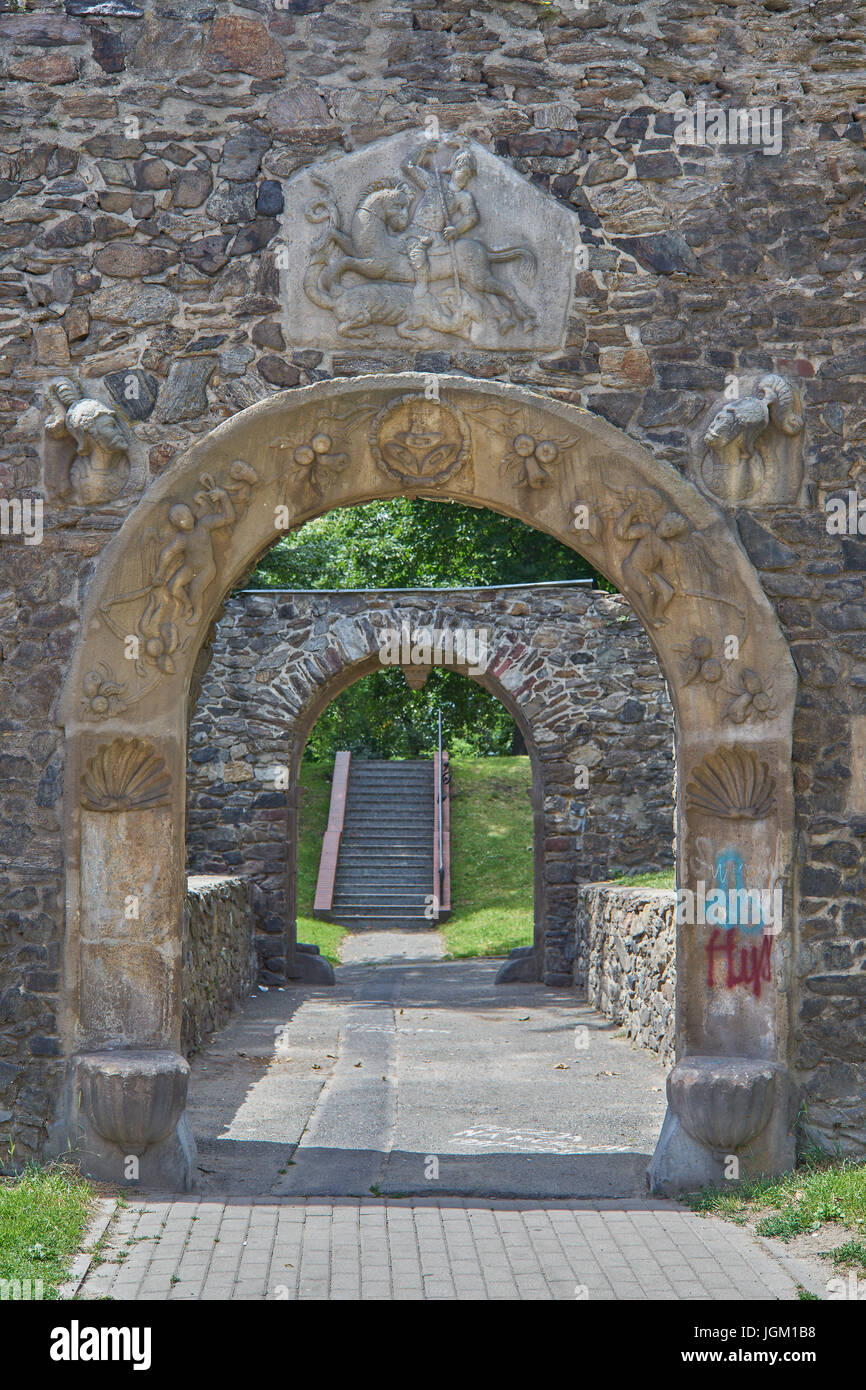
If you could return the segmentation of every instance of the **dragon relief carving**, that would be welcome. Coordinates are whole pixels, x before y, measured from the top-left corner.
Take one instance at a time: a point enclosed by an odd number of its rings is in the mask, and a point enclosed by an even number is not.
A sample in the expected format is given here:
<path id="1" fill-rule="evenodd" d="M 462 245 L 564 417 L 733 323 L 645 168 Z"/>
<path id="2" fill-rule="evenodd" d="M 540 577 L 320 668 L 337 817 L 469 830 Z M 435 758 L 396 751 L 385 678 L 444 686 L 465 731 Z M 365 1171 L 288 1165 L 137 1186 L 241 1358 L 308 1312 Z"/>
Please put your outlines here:
<path id="1" fill-rule="evenodd" d="M 308 222 L 326 224 L 310 255 L 303 283 L 306 298 L 335 317 L 338 334 L 349 339 L 368 337 L 379 329 L 393 329 L 400 340 L 412 341 L 434 332 L 472 341 L 475 328 L 488 318 L 503 337 L 516 327 L 529 331 L 537 324 L 535 309 L 525 303 L 511 282 L 497 273 L 497 266 L 514 262 L 525 285 L 533 284 L 537 264 L 534 250 L 522 244 L 493 248 L 476 235 L 482 217 L 472 187 L 479 173 L 472 150 L 459 147 L 450 165 L 438 161 L 440 142 L 427 140 L 401 162 L 399 175 L 385 176 L 368 185 L 354 207 L 348 226 L 343 224 L 331 186 L 319 176 L 310 176 L 320 194 L 308 203 L 305 214 Z"/>

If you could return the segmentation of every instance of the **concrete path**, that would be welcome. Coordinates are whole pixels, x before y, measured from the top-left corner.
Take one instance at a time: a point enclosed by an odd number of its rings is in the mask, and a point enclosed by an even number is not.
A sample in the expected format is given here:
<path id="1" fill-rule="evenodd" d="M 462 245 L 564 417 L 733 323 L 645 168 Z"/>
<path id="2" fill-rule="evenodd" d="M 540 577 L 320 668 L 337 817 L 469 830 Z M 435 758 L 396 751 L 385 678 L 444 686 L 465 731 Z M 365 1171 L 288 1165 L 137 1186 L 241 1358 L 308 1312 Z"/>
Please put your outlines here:
<path id="1" fill-rule="evenodd" d="M 443 961 L 440 936 L 434 933 L 363 933 L 347 941 L 336 989 L 271 991 L 252 1001 L 192 1065 L 190 1119 L 199 1145 L 202 1191 L 292 1196 L 447 1195 L 546 1197 L 643 1196 L 646 1168 L 665 1112 L 664 1072 L 656 1057 L 627 1043 L 595 1011 L 576 1004 L 572 992 L 535 985 L 494 986 L 498 960 Z"/>
<path id="2" fill-rule="evenodd" d="M 257 995 L 194 1062 L 190 1091 L 191 1120 L 200 1150 L 200 1195 L 180 1198 L 149 1197 L 118 1213 L 80 1295 L 86 1298 L 451 1298 L 792 1298 L 807 1275 L 769 1244 L 732 1225 L 691 1215 L 676 1203 L 647 1199 L 644 1171 L 664 1114 L 664 1072 L 655 1057 L 632 1046 L 570 993 L 532 985 L 493 986 L 498 961 L 446 962 L 437 932 L 364 934 L 348 940 L 335 989 L 271 990 Z"/>

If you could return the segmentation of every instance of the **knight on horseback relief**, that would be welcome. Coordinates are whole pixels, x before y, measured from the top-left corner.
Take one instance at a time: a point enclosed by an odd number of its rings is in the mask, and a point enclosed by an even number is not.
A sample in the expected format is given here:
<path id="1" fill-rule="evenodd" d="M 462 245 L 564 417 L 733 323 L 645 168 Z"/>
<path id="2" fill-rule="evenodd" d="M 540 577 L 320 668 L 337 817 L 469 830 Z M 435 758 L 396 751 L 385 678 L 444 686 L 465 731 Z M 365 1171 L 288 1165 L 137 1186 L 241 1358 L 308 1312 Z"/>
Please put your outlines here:
<path id="1" fill-rule="evenodd" d="M 392 329 L 398 340 L 416 342 L 433 334 L 449 335 L 474 343 L 483 334 L 505 339 L 514 329 L 523 338 L 538 324 L 536 311 L 499 267 L 512 267 L 523 285 L 533 286 L 538 262 L 534 250 L 520 243 L 494 247 L 477 235 L 484 218 L 478 202 L 479 165 L 471 149 L 454 141 L 426 139 L 407 153 L 394 175 L 378 178 L 364 188 L 347 220 L 341 214 L 331 182 L 316 173 L 309 176 L 318 193 L 304 207 L 307 222 L 325 225 L 312 247 L 302 285 L 308 299 L 334 316 L 338 333 L 349 341 L 381 336 L 381 329 Z"/>

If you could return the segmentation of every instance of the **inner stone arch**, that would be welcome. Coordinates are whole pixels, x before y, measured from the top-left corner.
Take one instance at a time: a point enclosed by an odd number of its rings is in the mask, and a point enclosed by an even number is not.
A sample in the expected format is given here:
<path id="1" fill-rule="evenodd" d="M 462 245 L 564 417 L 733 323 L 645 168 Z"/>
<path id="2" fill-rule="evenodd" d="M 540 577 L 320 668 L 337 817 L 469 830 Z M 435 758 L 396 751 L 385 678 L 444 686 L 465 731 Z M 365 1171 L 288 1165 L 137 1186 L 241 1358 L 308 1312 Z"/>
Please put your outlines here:
<path id="1" fill-rule="evenodd" d="M 690 886 L 734 854 L 754 883 L 785 885 L 784 927 L 790 927 L 793 826 L 790 757 L 795 670 L 774 613 L 738 540 L 721 511 L 684 478 L 604 420 L 524 388 L 466 378 L 407 373 L 324 383 L 278 395 L 239 413 L 192 446 L 146 494 L 97 563 L 60 711 L 66 738 L 67 929 L 63 1037 L 70 1064 L 65 1106 L 54 1131 L 63 1140 L 76 1130 L 79 1091 L 84 1098 L 85 1158 L 92 1171 L 113 1175 L 132 1131 L 142 1152 L 142 1179 L 188 1184 L 195 1159 L 183 1116 L 185 1080 L 178 1053 L 187 699 L 198 653 L 222 599 L 281 532 L 332 508 L 401 495 L 446 498 L 512 515 L 576 548 L 624 594 L 646 627 L 668 682 L 677 722 L 677 861 L 680 887 Z M 655 1185 L 707 1180 L 719 1171 L 720 1152 L 749 1148 L 750 1161 L 768 1172 L 783 1167 L 792 1155 L 787 1077 L 790 929 L 764 938 L 768 981 L 760 996 L 707 982 L 704 928 L 683 926 L 678 940 L 677 1066 L 669 1084 L 670 1108 L 652 1170 Z M 131 895 L 141 907 L 134 921 L 123 914 Z"/>
<path id="2" fill-rule="evenodd" d="M 473 630 L 484 668 L 465 669 L 458 660 L 441 663 L 489 691 L 513 718 L 523 737 L 533 773 L 535 937 L 531 957 L 516 958 L 503 968 L 503 981 L 539 979 L 554 987 L 570 985 L 576 898 L 579 885 L 669 863 L 666 854 L 647 856 L 647 843 L 668 848 L 673 840 L 672 718 L 666 687 L 639 622 L 621 596 L 600 592 L 588 581 L 462 589 L 246 591 L 230 598 L 213 634 L 213 659 L 191 718 L 187 775 L 187 837 L 190 873 L 239 873 L 251 880 L 261 982 L 333 978 L 325 962 L 296 947 L 295 905 L 299 775 L 308 735 L 328 705 L 344 690 L 383 666 L 388 633 Z"/>

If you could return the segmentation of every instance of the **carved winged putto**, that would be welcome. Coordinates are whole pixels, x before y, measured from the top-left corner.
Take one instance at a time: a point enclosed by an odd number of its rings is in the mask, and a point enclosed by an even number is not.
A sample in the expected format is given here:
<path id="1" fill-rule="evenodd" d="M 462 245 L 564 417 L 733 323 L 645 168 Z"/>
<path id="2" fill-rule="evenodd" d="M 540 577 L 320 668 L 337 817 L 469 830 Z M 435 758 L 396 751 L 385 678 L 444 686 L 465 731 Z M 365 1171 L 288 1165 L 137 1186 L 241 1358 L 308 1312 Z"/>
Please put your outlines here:
<path id="1" fill-rule="evenodd" d="M 127 739 L 117 738 L 99 749 L 87 762 L 81 785 L 81 805 L 88 810 L 104 812 L 147 809 L 167 803 L 170 795 L 171 779 L 164 759 L 151 744 L 136 738 Z"/>
<path id="2" fill-rule="evenodd" d="M 733 747 L 721 747 L 704 758 L 693 771 L 686 785 L 686 801 L 690 810 L 703 812 L 726 819 L 755 820 L 762 819 L 771 813 L 775 804 L 775 785 L 768 763 L 758 757 L 754 751 L 736 743 Z"/>
<path id="3" fill-rule="evenodd" d="M 186 632 L 196 626 L 203 616 L 209 591 L 218 573 L 220 560 L 234 524 L 245 514 L 258 474 L 243 459 L 235 459 L 227 470 L 228 476 L 222 483 L 206 472 L 199 476 L 199 489 L 191 499 L 168 501 L 163 519 L 144 538 L 140 558 L 142 581 L 139 586 L 104 601 L 100 609 L 111 630 L 125 643 L 131 633 L 138 641 L 136 668 L 139 675 L 148 666 L 165 675 L 175 672 L 175 653 L 182 649 Z M 114 610 L 119 610 L 124 623 L 120 625 Z"/>
<path id="4" fill-rule="evenodd" d="M 793 462 L 785 453 L 784 442 L 802 434 L 804 423 L 802 403 L 796 389 L 780 375 L 769 374 L 760 379 L 755 394 L 730 401 L 715 415 L 703 438 L 709 452 L 701 468 L 702 484 L 716 500 L 730 504 L 767 494 L 767 500 L 795 500 L 802 482 L 802 469 L 786 479 L 785 472 L 792 473 Z M 779 495 L 786 487 L 795 496 L 786 498 Z"/>
<path id="5" fill-rule="evenodd" d="M 689 532 L 689 523 L 679 511 L 669 505 L 668 499 L 656 489 L 628 486 L 623 494 L 624 508 L 613 522 L 612 533 L 615 540 L 629 544 L 631 548 L 621 561 L 622 574 L 627 583 L 643 600 L 654 626 L 659 627 L 669 622 L 665 612 L 680 589 L 676 547 Z"/>

